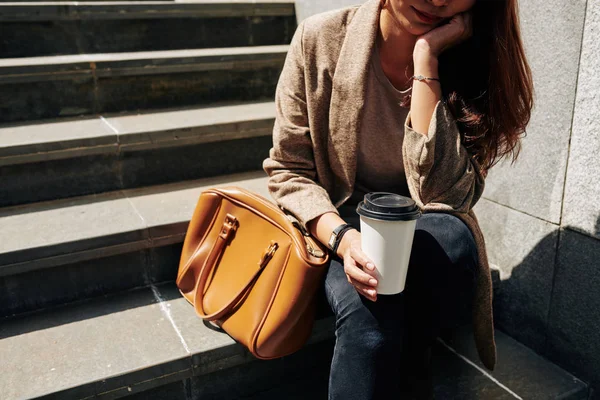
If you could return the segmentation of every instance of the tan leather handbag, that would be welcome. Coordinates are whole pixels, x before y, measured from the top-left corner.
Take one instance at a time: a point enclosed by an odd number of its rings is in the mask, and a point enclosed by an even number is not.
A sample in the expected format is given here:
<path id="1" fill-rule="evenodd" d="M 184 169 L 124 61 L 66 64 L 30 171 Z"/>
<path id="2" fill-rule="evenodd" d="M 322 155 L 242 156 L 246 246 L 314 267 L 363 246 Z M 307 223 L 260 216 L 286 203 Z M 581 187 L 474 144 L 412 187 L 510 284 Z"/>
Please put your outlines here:
<path id="1" fill-rule="evenodd" d="M 323 277 L 329 260 L 327 252 L 323 246 L 303 231 L 293 217 L 287 215 L 266 199 L 240 188 L 232 187 L 205 191 L 201 194 L 186 234 L 176 283 L 183 295 L 194 307 L 198 315 L 205 320 L 213 322 L 224 330 L 234 339 L 247 347 L 254 356 L 261 359 L 271 359 L 288 355 L 300 349 L 310 335 L 315 315 L 315 293 Z"/>

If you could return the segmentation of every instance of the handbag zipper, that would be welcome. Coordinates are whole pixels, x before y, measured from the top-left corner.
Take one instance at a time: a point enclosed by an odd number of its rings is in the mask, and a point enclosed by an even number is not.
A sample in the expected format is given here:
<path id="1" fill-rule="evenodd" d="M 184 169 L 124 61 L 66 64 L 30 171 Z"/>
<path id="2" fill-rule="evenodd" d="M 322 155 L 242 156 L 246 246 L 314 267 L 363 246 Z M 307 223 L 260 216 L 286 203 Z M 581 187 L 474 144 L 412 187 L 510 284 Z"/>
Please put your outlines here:
<path id="1" fill-rule="evenodd" d="M 313 248 L 307 241 L 306 246 L 307 250 L 310 255 L 317 258 L 323 258 L 325 257 L 325 253 L 322 250 Z"/>
<path id="2" fill-rule="evenodd" d="M 299 230 L 305 238 L 307 252 L 312 256 L 318 258 L 325 258 L 326 254 L 315 245 L 311 243 L 313 240 L 312 236 L 308 233 L 300 223 L 294 216 L 289 214 L 285 214 L 288 219 L 292 224 L 295 227 Z"/>

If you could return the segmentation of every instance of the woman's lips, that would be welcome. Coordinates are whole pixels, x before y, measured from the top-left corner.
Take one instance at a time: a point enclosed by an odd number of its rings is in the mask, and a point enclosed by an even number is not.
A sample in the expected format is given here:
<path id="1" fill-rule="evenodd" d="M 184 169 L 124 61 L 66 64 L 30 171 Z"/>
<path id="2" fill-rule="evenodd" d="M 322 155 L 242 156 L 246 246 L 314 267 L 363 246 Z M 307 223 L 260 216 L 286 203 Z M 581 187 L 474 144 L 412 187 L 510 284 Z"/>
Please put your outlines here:
<path id="1" fill-rule="evenodd" d="M 420 20 L 428 24 L 433 24 L 442 20 L 442 18 L 437 16 L 420 11 L 414 7 L 411 6 L 415 12 L 415 13 Z"/>

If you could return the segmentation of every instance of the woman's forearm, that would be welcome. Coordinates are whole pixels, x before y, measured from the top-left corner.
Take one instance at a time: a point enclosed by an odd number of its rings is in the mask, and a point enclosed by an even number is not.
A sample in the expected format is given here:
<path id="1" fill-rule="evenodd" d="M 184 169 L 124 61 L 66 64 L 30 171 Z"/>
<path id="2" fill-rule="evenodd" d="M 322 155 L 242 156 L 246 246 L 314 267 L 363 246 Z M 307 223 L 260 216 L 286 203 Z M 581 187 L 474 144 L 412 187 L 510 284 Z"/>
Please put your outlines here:
<path id="1" fill-rule="evenodd" d="M 332 212 L 328 212 L 310 221 L 307 225 L 310 234 L 320 242 L 326 246 L 334 229 L 341 225 L 347 223 L 337 214 Z M 354 236 L 353 232 L 349 232 L 345 235 L 344 235 L 337 250 L 337 254 L 340 256 L 344 253 L 345 249 L 349 242 L 350 237 Z"/>
<path id="2" fill-rule="evenodd" d="M 440 82 L 428 80 L 424 81 L 414 80 L 413 82 L 410 114 L 411 112 L 411 123 L 413 130 L 424 135 L 427 135 L 431 119 L 437 103 L 441 100 L 442 96 L 441 86 Z M 421 75 L 425 77 L 439 78 L 438 69 L 438 61 L 437 57 L 428 54 L 427 50 L 420 51 L 416 49 L 414 55 L 414 72 L 415 76 Z"/>

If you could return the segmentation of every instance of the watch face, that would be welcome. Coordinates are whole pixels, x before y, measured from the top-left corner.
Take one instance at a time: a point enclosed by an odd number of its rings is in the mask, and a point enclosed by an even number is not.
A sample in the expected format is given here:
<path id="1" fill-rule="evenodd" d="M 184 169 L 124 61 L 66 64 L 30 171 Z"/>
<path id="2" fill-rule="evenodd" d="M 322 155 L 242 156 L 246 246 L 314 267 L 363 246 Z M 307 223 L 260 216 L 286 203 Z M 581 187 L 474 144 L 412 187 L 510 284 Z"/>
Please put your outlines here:
<path id="1" fill-rule="evenodd" d="M 330 248 L 333 248 L 334 243 L 335 245 L 335 239 L 336 241 L 337 234 L 333 233 L 332 234 L 330 238 L 329 243 L 328 243 Z"/>

